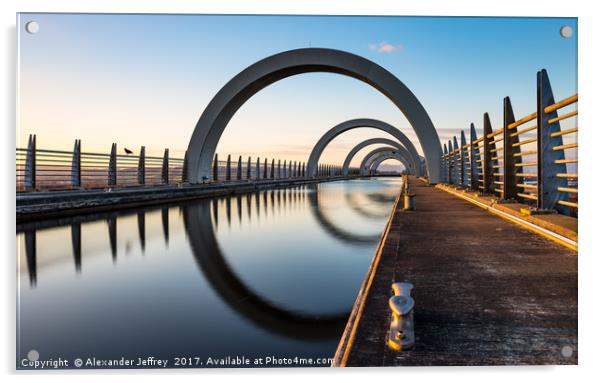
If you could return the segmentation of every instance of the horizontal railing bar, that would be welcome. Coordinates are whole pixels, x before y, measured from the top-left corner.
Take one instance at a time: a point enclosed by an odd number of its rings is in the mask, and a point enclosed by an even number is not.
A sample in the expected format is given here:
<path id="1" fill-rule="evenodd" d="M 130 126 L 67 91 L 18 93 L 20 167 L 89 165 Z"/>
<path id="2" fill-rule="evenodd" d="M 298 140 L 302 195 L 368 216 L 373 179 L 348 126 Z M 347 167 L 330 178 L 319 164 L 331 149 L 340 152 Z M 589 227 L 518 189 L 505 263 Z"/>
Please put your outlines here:
<path id="1" fill-rule="evenodd" d="M 560 101 L 545 108 L 544 107 L 544 112 L 546 113 L 550 113 L 559 109 L 565 106 L 569 105 L 578 101 L 578 94 L 574 95 L 566 98 Z"/>
<path id="2" fill-rule="evenodd" d="M 517 131 L 511 134 L 510 133 L 510 137 L 514 137 L 530 131 L 537 129 L 537 125 L 534 125 L 527 128 L 520 130 Z"/>
<path id="3" fill-rule="evenodd" d="M 562 130 L 550 134 L 551 137 L 556 137 L 564 135 L 573 133 L 578 132 L 578 128 L 577 127 L 569 129 L 563 130 Z"/>
<path id="4" fill-rule="evenodd" d="M 570 207 L 578 208 L 578 204 L 576 203 L 560 200 L 557 203 L 561 205 L 567 206 Z"/>
<path id="5" fill-rule="evenodd" d="M 537 200 L 538 199 L 537 196 L 530 194 L 521 193 L 517 193 L 518 196 L 529 199 L 533 200 Z"/>
<path id="6" fill-rule="evenodd" d="M 575 193 L 576 194 L 578 193 L 578 189 L 577 188 L 559 187 L 556 189 L 561 192 Z"/>
<path id="7" fill-rule="evenodd" d="M 557 164 L 570 163 L 578 163 L 578 159 L 576 158 L 567 158 L 569 159 L 556 160 L 553 162 Z"/>
<path id="8" fill-rule="evenodd" d="M 516 176 L 523 177 L 538 177 L 538 174 L 536 173 L 517 173 Z"/>
<path id="9" fill-rule="evenodd" d="M 527 189 L 538 189 L 538 186 L 536 185 L 524 184 L 520 183 L 522 184 L 518 184 L 515 186 Z"/>
<path id="10" fill-rule="evenodd" d="M 502 128 L 498 129 L 487 135 L 487 138 L 491 138 L 498 135 L 499 134 L 503 133 L 504 129 L 505 128 Z"/>
<path id="11" fill-rule="evenodd" d="M 558 173 L 557 172 L 556 177 L 561 178 L 578 178 L 578 174 L 574 173 Z"/>
<path id="12" fill-rule="evenodd" d="M 578 111 L 576 110 L 571 112 L 570 112 L 552 119 L 548 120 L 548 122 L 549 124 L 564 120 L 565 119 L 578 115 Z"/>
<path id="13" fill-rule="evenodd" d="M 525 140 L 512 144 L 512 147 L 516 147 L 531 143 L 537 141 L 537 138 L 531 138 L 533 139 L 529 139 Z"/>
<path id="14" fill-rule="evenodd" d="M 532 166 L 536 166 L 537 164 L 537 162 L 529 162 L 525 163 L 515 163 L 514 165 L 515 167 Z"/>
<path id="15" fill-rule="evenodd" d="M 513 154 L 513 157 L 519 157 L 528 155 L 537 154 L 537 150 L 529 150 L 531 151 L 526 151 L 519 153 L 517 153 Z"/>
<path id="16" fill-rule="evenodd" d="M 570 143 L 572 144 L 567 144 L 553 147 L 552 150 L 556 151 L 563 150 L 567 149 L 576 148 L 578 147 L 578 143 Z"/>
<path id="17" fill-rule="evenodd" d="M 536 118 L 537 118 L 537 112 L 532 113 L 512 123 L 507 126 L 508 129 L 513 129 L 523 124 Z"/>

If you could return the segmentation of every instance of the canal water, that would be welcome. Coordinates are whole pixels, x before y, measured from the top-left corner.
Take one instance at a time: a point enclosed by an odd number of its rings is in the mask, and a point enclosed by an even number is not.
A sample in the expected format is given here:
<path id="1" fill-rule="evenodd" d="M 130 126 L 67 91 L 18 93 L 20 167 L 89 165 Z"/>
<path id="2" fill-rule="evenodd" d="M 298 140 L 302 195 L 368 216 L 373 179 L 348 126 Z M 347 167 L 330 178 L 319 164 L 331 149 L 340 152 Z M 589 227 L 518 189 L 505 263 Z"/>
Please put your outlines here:
<path id="1" fill-rule="evenodd" d="M 22 360 L 35 349 L 40 360 L 68 360 L 71 368 L 75 359 L 98 361 L 130 359 L 136 368 L 140 358 L 166 359 L 171 367 L 232 367 L 248 358 L 252 366 L 256 359 L 263 358 L 262 366 L 311 365 L 327 366 L 335 351 L 349 313 L 401 185 L 400 177 L 341 181 L 182 203 L 72 217 L 55 221 L 43 221 L 17 225 L 18 272 L 17 365 L 23 369 Z"/>

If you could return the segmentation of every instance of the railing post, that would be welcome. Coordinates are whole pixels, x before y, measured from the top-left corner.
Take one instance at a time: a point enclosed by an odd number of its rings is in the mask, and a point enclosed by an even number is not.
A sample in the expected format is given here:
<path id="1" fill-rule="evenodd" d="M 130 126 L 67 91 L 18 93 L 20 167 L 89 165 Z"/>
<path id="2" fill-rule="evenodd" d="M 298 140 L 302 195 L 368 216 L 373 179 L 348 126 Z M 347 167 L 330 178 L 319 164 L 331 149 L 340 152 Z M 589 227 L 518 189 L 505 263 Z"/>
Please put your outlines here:
<path id="1" fill-rule="evenodd" d="M 76 139 L 74 145 L 72 160 L 71 173 L 71 183 L 72 187 L 76 187 L 77 188 L 81 187 L 81 140 Z"/>
<path id="2" fill-rule="evenodd" d="M 460 183 L 463 188 L 465 188 L 468 186 L 467 173 L 468 164 L 467 163 L 468 158 L 466 149 L 467 143 L 465 134 L 463 129 L 461 132 L 460 141 Z"/>
<path id="3" fill-rule="evenodd" d="M 25 185 L 26 189 L 30 190 L 34 190 L 36 187 L 36 135 L 29 134 L 29 136 L 27 152 L 26 156 L 25 173 Z"/>
<path id="4" fill-rule="evenodd" d="M 443 180 L 445 183 L 449 183 L 448 170 L 448 165 L 449 167 L 448 160 L 448 155 L 447 144 L 445 143 L 444 142 L 443 149 L 442 165 L 444 169 L 443 169 L 442 175 L 443 173 Z"/>
<path id="5" fill-rule="evenodd" d="M 283 178 L 287 178 L 287 160 L 284 160 L 283 167 Z"/>
<path id="6" fill-rule="evenodd" d="M 268 175 L 267 171 L 268 167 L 268 161 L 266 157 L 264 160 L 263 177 L 265 179 L 267 179 L 267 175 Z"/>
<path id="7" fill-rule="evenodd" d="M 484 113 L 484 122 L 483 145 L 483 187 L 484 187 L 483 192 L 487 194 L 493 193 L 493 185 L 492 164 L 493 166 L 491 153 L 492 146 L 488 137 L 488 135 L 492 133 L 492 129 L 488 113 Z"/>
<path id="8" fill-rule="evenodd" d="M 247 163 L 246 176 L 247 179 L 251 179 L 251 156 L 249 156 L 248 159 Z"/>
<path id="9" fill-rule="evenodd" d="M 231 179 L 231 156 L 230 153 L 227 157 L 226 166 L 226 181 L 230 181 Z"/>
<path id="10" fill-rule="evenodd" d="M 273 158 L 271 162 L 270 173 L 270 178 L 273 179 L 274 177 L 274 171 L 275 161 Z"/>
<path id="11" fill-rule="evenodd" d="M 290 179 L 293 175 L 292 174 L 292 161 L 289 161 L 289 164 L 288 175 Z"/>
<path id="12" fill-rule="evenodd" d="M 278 179 L 281 178 L 281 161 L 279 158 L 277 165 L 277 177 Z"/>
<path id="13" fill-rule="evenodd" d="M 164 184 L 168 184 L 169 182 L 169 150 L 167 147 L 164 152 L 162 167 L 162 173 L 161 177 L 163 185 Z"/>
<path id="14" fill-rule="evenodd" d="M 448 140 L 448 150 L 447 154 L 448 164 L 448 181 L 449 185 L 454 183 L 453 176 L 453 170 L 452 151 L 452 145 L 451 140 Z"/>
<path id="15" fill-rule="evenodd" d="M 237 167 L 237 180 L 241 180 L 242 178 L 242 157 L 240 154 L 239 157 Z"/>
<path id="16" fill-rule="evenodd" d="M 145 146 L 141 146 L 139 158 L 137 177 L 138 181 L 139 184 L 144 185 L 145 183 Z"/>
<path id="17" fill-rule="evenodd" d="M 257 157 L 256 164 L 256 170 L 255 172 L 256 176 L 256 180 L 260 179 L 260 157 Z"/>
<path id="18" fill-rule="evenodd" d="M 216 152 L 214 156 L 213 169 L 213 179 L 214 181 L 218 181 L 218 163 L 219 165 L 218 159 L 218 155 Z"/>
<path id="19" fill-rule="evenodd" d="M 456 186 L 461 185 L 460 174 L 460 170 L 461 164 L 459 156 L 458 145 L 457 137 L 455 135 L 453 138 L 453 156 L 454 166 L 454 183 Z"/>
<path id="20" fill-rule="evenodd" d="M 182 170 L 182 178 L 181 176 L 182 183 L 184 183 L 188 182 L 188 156 L 187 151 L 185 151 L 184 156 L 184 160 Z M 205 180 L 206 179 L 203 179 L 203 183 Z"/>
<path id="21" fill-rule="evenodd" d="M 113 143 L 111 148 L 111 152 L 109 161 L 108 178 L 108 185 L 111 186 L 116 186 L 117 182 L 117 144 Z"/>
<path id="22" fill-rule="evenodd" d="M 516 121 L 515 119 L 511 102 L 509 97 L 504 97 L 504 150 L 503 149 L 504 156 L 504 173 L 503 196 L 504 200 L 516 200 L 519 191 L 517 185 L 519 180 L 516 174 L 518 173 L 522 173 L 522 167 L 516 167 L 515 164 L 517 163 L 516 159 L 521 157 L 514 156 L 516 154 L 520 154 L 521 150 L 520 146 L 512 146 L 520 141 L 518 135 L 512 135 L 512 131 L 507 126 Z"/>
<path id="23" fill-rule="evenodd" d="M 470 187 L 471 189 L 478 192 L 479 190 L 479 180 L 478 161 L 480 157 L 477 153 L 477 146 L 478 146 L 476 129 L 473 123 L 471 123 L 470 126 Z"/>
<path id="24" fill-rule="evenodd" d="M 563 140 L 561 135 L 552 138 L 552 134 L 560 131 L 560 122 L 549 123 L 549 120 L 558 117 L 557 112 L 553 111 L 549 113 L 545 113 L 545 108 L 555 103 L 551 85 L 546 70 L 543 69 L 537 73 L 537 128 L 538 148 L 537 152 L 538 164 L 538 171 L 537 208 L 541 210 L 556 210 L 563 214 L 569 214 L 570 210 L 567 206 L 558 205 L 558 200 L 567 200 L 567 193 L 558 191 L 559 187 L 564 188 L 568 187 L 568 179 L 557 177 L 557 174 L 567 173 L 565 162 L 557 162 L 565 160 L 564 150 L 554 150 L 554 147 L 563 145 Z"/>

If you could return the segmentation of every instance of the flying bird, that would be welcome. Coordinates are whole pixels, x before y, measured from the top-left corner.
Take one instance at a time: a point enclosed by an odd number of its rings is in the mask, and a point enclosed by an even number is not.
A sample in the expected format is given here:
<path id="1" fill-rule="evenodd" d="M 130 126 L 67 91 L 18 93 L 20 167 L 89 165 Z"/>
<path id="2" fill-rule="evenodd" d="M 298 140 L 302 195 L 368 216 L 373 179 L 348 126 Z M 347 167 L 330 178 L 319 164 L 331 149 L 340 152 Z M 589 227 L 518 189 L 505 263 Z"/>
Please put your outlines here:
<path id="1" fill-rule="evenodd" d="M 134 152 L 129 149 L 125 147 L 124 146 L 124 150 L 127 155 L 134 154 L 132 153 Z"/>

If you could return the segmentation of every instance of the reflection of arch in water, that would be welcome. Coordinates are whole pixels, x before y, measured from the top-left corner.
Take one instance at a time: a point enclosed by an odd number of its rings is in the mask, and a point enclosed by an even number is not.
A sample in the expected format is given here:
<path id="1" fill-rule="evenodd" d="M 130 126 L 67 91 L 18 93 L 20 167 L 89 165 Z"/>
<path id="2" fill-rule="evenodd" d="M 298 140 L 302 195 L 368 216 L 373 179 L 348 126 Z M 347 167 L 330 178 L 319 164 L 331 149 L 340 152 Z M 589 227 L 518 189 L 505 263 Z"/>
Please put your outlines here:
<path id="1" fill-rule="evenodd" d="M 398 155 L 394 154 L 384 154 L 376 157 L 367 165 L 369 169 L 369 174 L 374 175 L 372 174 L 376 174 L 376 171 L 382 162 L 391 159 L 397 160 L 403 164 L 404 164 L 403 159 L 403 158 Z"/>
<path id="2" fill-rule="evenodd" d="M 199 201 L 198 203 L 186 205 L 184 209 L 184 224 L 194 257 L 201 271 L 210 284 L 226 303 L 243 316 L 266 330 L 299 339 L 329 339 L 339 337 L 348 317 L 348 312 L 325 315 L 304 314 L 277 307 L 272 303 L 256 294 L 239 279 L 224 258 L 217 242 L 211 220 L 209 201 Z"/>
<path id="3" fill-rule="evenodd" d="M 351 233 L 336 226 L 325 216 L 320 208 L 318 197 L 318 185 L 308 185 L 308 196 L 312 213 L 322 228 L 326 230 L 329 234 L 345 243 L 349 243 L 357 245 L 371 246 L 378 242 L 381 234 L 373 235 L 359 235 Z"/>
<path id="4" fill-rule="evenodd" d="M 390 215 L 390 209 L 384 212 L 384 214 L 378 214 L 371 211 L 363 208 L 361 204 L 357 202 L 353 196 L 355 194 L 347 192 L 349 193 L 345 193 L 345 198 L 349 206 L 356 212 L 360 215 L 370 219 L 377 219 L 379 220 L 388 218 Z M 392 204 L 396 198 L 396 197 L 389 198 L 385 195 L 380 193 L 375 194 L 377 195 L 369 194 L 368 193 L 367 197 L 372 200 L 378 202 L 389 202 Z M 380 196 L 375 198 L 376 195 Z"/>
<path id="5" fill-rule="evenodd" d="M 420 158 L 413 144 L 407 136 L 400 130 L 391 125 L 379 120 L 371 119 L 356 119 L 346 121 L 337 125 L 329 130 L 321 137 L 312 150 L 307 163 L 307 174 L 311 177 L 316 175 L 316 171 L 321 154 L 329 143 L 338 136 L 343 133 L 352 129 L 368 127 L 381 130 L 391 135 L 396 138 L 398 142 L 393 141 L 393 147 L 397 145 L 406 152 L 410 161 L 408 161 L 415 166 L 411 168 L 420 170 Z"/>
<path id="6" fill-rule="evenodd" d="M 425 156 L 430 182 L 440 182 L 440 160 L 442 151 L 438 134 L 427 112 L 413 93 L 394 75 L 375 63 L 362 57 L 347 52 L 330 49 L 314 48 L 305 48 L 279 53 L 259 61 L 243 70 L 219 90 L 202 113 L 190 139 L 187 151 L 188 180 L 195 184 L 211 178 L 211 167 L 215 151 L 220 138 L 228 123 L 239 108 L 256 93 L 273 83 L 285 78 L 303 73 L 324 72 L 342 74 L 359 80 L 375 88 L 392 101 L 405 116 L 416 133 Z"/>
<path id="7" fill-rule="evenodd" d="M 393 155 L 398 156 L 403 165 L 407 168 L 408 164 L 408 159 L 404 157 L 403 153 L 399 152 L 396 148 L 390 147 L 380 147 L 373 150 L 366 155 L 363 159 L 361 163 L 360 170 L 360 174 L 364 176 L 369 175 L 370 166 L 374 160 L 382 155 L 389 154 Z"/>
<path id="8" fill-rule="evenodd" d="M 342 175 L 347 176 L 349 172 L 349 167 L 351 162 L 353 158 L 359 151 L 368 146 L 376 144 L 385 144 L 395 148 L 402 152 L 406 154 L 407 158 L 410 158 L 410 153 L 398 142 L 385 138 L 373 138 L 364 141 L 356 145 L 348 154 L 344 161 L 342 169 Z M 413 163 L 410 162 L 408 169 L 409 174 L 415 174 Z M 421 157 L 417 160 L 421 163 Z"/>

